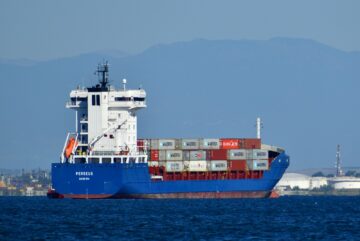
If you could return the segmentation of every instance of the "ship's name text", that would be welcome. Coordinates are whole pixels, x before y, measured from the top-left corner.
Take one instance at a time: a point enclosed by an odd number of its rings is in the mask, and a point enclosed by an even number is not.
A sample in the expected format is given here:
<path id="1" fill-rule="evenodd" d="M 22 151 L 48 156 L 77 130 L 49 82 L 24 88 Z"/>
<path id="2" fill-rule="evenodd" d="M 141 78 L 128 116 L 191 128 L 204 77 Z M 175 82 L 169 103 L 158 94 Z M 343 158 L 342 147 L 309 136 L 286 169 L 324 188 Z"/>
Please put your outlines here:
<path id="1" fill-rule="evenodd" d="M 75 172 L 75 175 L 78 176 L 93 176 L 93 172 Z"/>

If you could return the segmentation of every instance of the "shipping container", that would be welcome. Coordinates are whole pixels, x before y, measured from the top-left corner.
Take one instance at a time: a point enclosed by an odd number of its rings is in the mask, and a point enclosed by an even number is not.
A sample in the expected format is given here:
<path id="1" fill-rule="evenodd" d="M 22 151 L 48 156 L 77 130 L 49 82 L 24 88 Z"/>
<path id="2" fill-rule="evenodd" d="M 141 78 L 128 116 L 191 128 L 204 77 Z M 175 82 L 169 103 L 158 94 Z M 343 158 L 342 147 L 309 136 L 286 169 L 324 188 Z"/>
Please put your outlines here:
<path id="1" fill-rule="evenodd" d="M 175 139 L 151 139 L 151 149 L 162 150 L 174 150 L 175 148 Z"/>
<path id="2" fill-rule="evenodd" d="M 186 150 L 194 150 L 199 149 L 200 146 L 199 139 L 181 139 L 181 149 Z"/>
<path id="3" fill-rule="evenodd" d="M 239 146 L 239 139 L 220 139 L 220 148 L 223 149 L 237 149 L 241 148 Z"/>
<path id="4" fill-rule="evenodd" d="M 148 164 L 148 166 L 153 167 L 158 167 L 159 166 L 159 162 L 157 161 L 149 161 Z"/>
<path id="5" fill-rule="evenodd" d="M 150 142 L 150 146 L 151 150 L 158 150 L 159 148 L 159 140 L 157 139 L 151 139 Z"/>
<path id="6" fill-rule="evenodd" d="M 227 160 L 212 160 L 210 163 L 210 171 L 227 171 L 228 165 Z"/>
<path id="7" fill-rule="evenodd" d="M 253 171 L 262 170 L 268 170 L 269 168 L 268 160 L 247 160 L 247 165 L 250 171 L 251 170 L 255 170 Z"/>
<path id="8" fill-rule="evenodd" d="M 228 150 L 224 149 L 220 149 L 218 150 L 208 150 L 207 152 L 207 156 L 208 160 L 226 160 L 228 157 Z"/>
<path id="9" fill-rule="evenodd" d="M 234 171 L 246 171 L 247 169 L 247 161 L 245 160 L 231 160 L 227 162 L 229 163 L 229 170 Z"/>
<path id="10" fill-rule="evenodd" d="M 207 171 L 207 161 L 205 160 L 201 160 L 199 161 L 190 161 L 189 164 L 189 171 L 192 172 L 203 172 Z"/>
<path id="11" fill-rule="evenodd" d="M 260 149 L 261 147 L 261 139 L 257 139 L 253 138 L 253 139 L 248 138 L 246 139 L 242 139 L 242 146 L 240 146 L 240 148 L 249 149 Z"/>
<path id="12" fill-rule="evenodd" d="M 228 150 L 228 154 L 227 158 L 230 160 L 242 160 L 247 158 L 247 150 L 243 149 L 234 149 L 232 150 Z"/>
<path id="13" fill-rule="evenodd" d="M 150 160 L 154 161 L 158 161 L 159 159 L 159 151 L 157 150 L 151 150 L 150 153 L 151 153 L 150 156 L 151 157 Z"/>
<path id="14" fill-rule="evenodd" d="M 138 139 L 137 141 L 137 145 L 140 151 L 141 150 L 149 150 L 150 146 L 149 140 L 147 139 Z"/>
<path id="15" fill-rule="evenodd" d="M 138 139 L 137 142 L 137 146 L 139 147 L 143 147 L 144 145 L 144 140 L 142 139 Z"/>
<path id="16" fill-rule="evenodd" d="M 220 140 L 218 139 L 201 139 L 200 142 L 200 149 L 219 149 L 220 147 Z"/>
<path id="17" fill-rule="evenodd" d="M 158 151 L 159 153 L 159 160 L 162 161 L 166 161 L 166 151 L 164 150 L 160 150 Z"/>
<path id="18" fill-rule="evenodd" d="M 268 154 L 269 152 L 265 150 L 254 149 L 253 152 L 253 159 L 267 159 L 269 158 L 269 154 Z"/>
<path id="19" fill-rule="evenodd" d="M 170 161 L 166 162 L 166 171 L 169 172 L 182 172 L 184 168 L 183 163 L 182 161 Z"/>
<path id="20" fill-rule="evenodd" d="M 183 152 L 180 150 L 169 150 L 165 151 L 162 152 L 165 152 L 165 160 L 170 161 L 182 161 L 183 159 Z"/>
<path id="21" fill-rule="evenodd" d="M 206 151 L 200 150 L 198 151 L 190 151 L 189 154 L 189 160 L 191 161 L 202 160 L 206 160 Z"/>
<path id="22" fill-rule="evenodd" d="M 174 150 L 175 148 L 175 139 L 159 139 L 159 150 Z"/>
<path id="23" fill-rule="evenodd" d="M 269 154 L 268 154 L 269 152 L 265 150 L 253 149 L 248 149 L 247 152 L 247 157 L 245 158 L 250 159 L 267 159 L 269 158 Z"/>

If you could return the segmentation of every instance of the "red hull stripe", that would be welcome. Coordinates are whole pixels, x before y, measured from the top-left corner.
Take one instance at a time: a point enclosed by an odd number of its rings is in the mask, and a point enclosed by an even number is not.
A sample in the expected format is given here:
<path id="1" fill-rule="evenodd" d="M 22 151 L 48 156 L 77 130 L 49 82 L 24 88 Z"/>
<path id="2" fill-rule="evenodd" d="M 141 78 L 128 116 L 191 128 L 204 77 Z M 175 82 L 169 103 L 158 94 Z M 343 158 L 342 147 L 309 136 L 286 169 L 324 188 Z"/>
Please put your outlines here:
<path id="1" fill-rule="evenodd" d="M 113 197 L 111 196 L 113 195 L 105 194 L 64 194 L 65 199 L 66 198 L 81 199 L 105 199 Z"/>
<path id="2" fill-rule="evenodd" d="M 270 196 L 270 192 L 264 191 L 257 192 L 207 192 L 185 193 L 179 193 L 157 194 L 118 194 L 114 195 L 98 194 L 64 194 L 65 198 L 84 199 L 103 199 L 107 198 L 126 199 L 209 199 L 226 198 L 224 199 L 231 198 L 266 198 Z"/>

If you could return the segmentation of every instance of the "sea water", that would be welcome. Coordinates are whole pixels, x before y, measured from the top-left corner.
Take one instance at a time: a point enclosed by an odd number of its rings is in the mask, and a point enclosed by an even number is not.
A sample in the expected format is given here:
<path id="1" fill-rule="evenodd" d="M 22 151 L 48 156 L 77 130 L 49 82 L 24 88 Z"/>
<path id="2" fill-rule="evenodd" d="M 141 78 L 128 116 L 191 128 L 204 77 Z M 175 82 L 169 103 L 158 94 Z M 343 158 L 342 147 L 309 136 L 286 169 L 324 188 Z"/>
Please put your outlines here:
<path id="1" fill-rule="evenodd" d="M 283 197 L 276 199 L 256 199 L 170 200 L 67 200 L 51 200 L 44 197 L 0 197 L 0 240 L 260 240 L 360 240 L 360 197 L 336 197 L 322 196 L 320 197 Z"/>

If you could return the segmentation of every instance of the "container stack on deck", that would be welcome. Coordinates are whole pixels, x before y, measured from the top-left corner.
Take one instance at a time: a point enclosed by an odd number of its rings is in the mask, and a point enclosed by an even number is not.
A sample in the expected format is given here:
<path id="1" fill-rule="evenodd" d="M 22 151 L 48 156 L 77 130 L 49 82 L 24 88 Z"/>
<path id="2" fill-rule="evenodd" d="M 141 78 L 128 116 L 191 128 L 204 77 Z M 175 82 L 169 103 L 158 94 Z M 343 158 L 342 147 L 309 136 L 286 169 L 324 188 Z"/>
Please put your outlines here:
<path id="1" fill-rule="evenodd" d="M 138 140 L 138 145 L 140 149 L 144 149 L 149 155 L 149 171 L 152 177 L 161 177 L 162 180 L 205 180 L 228 179 L 261 178 L 264 170 L 268 170 L 273 158 L 269 156 L 269 151 L 265 150 L 261 150 L 261 139 L 234 139 L 142 139 Z"/>

